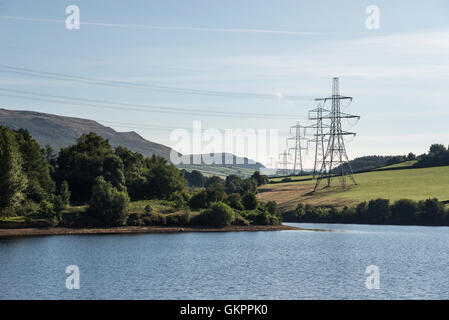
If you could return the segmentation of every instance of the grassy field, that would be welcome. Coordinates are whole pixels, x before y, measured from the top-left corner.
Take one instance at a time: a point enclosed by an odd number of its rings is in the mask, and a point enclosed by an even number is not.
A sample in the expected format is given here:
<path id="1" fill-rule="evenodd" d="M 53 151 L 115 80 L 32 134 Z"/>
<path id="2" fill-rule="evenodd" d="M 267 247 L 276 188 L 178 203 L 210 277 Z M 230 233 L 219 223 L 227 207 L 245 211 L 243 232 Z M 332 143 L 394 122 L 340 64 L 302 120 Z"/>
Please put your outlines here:
<path id="1" fill-rule="evenodd" d="M 194 165 L 192 164 L 187 166 L 183 165 L 177 167 L 181 169 L 186 169 L 187 171 L 191 171 L 195 170 L 200 171 L 203 175 L 208 176 L 218 176 L 225 179 L 227 175 L 231 175 L 232 174 L 246 178 L 251 176 L 255 170 L 247 168 L 234 166 L 230 165 L 231 166 L 215 165 Z"/>
<path id="2" fill-rule="evenodd" d="M 376 169 L 374 170 L 385 169 L 393 169 L 407 167 L 413 166 L 417 161 L 418 160 L 409 160 L 411 161 L 407 161 L 399 163 L 392 165 L 387 166 Z"/>
<path id="3" fill-rule="evenodd" d="M 298 181 L 283 183 L 265 185 L 259 188 L 258 198 L 263 201 L 269 201 L 276 200 L 282 210 L 286 211 L 295 209 L 298 203 L 326 206 L 335 206 L 339 207 L 355 205 L 362 201 L 380 198 L 386 198 L 392 201 L 404 198 L 415 200 L 423 200 L 432 197 L 436 197 L 441 201 L 445 201 L 449 200 L 449 167 L 440 167 L 371 172 L 355 174 L 355 178 L 358 184 L 356 187 L 351 185 L 344 191 L 340 186 L 339 178 L 334 178 L 331 188 L 326 188 L 326 181 L 322 181 L 319 189 L 314 193 L 312 192 L 316 181 Z"/>

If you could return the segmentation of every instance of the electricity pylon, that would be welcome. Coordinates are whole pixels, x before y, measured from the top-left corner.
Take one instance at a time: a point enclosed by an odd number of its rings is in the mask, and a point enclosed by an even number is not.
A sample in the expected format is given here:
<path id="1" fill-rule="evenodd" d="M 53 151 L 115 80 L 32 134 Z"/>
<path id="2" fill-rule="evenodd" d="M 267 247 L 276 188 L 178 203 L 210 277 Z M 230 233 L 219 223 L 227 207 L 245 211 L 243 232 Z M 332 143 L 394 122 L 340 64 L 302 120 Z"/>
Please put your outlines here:
<path id="1" fill-rule="evenodd" d="M 325 151 L 325 143 L 329 140 L 325 138 L 328 133 L 323 129 L 328 130 L 329 126 L 323 123 L 323 113 L 330 112 L 330 110 L 323 108 L 320 103 L 317 108 L 309 111 L 308 120 L 316 120 L 315 124 L 305 127 L 307 129 L 314 129 L 313 138 L 308 140 L 308 143 L 315 143 L 313 175 L 314 180 L 322 165 L 324 159 Z"/>
<path id="2" fill-rule="evenodd" d="M 296 125 L 290 127 L 290 134 L 293 128 L 294 130 L 295 128 L 295 136 L 287 138 L 289 139 L 287 140 L 293 140 L 295 141 L 295 145 L 293 148 L 289 148 L 289 151 L 294 150 L 293 174 L 295 175 L 297 170 L 297 166 L 301 170 L 298 172 L 303 173 L 302 156 L 302 150 L 306 150 L 308 148 L 303 147 L 302 144 L 302 139 L 307 139 L 302 135 L 301 134 L 301 128 L 303 128 L 298 121 Z"/>
<path id="3" fill-rule="evenodd" d="M 346 151 L 343 137 L 346 135 L 355 135 L 355 133 L 347 132 L 342 130 L 341 118 L 360 118 L 359 116 L 342 113 L 340 109 L 340 100 L 348 100 L 352 101 L 352 97 L 342 96 L 340 95 L 339 84 L 339 78 L 333 78 L 333 89 L 331 97 L 314 99 L 317 101 L 326 101 L 331 100 L 332 104 L 331 112 L 321 118 L 326 119 L 330 119 L 329 137 L 326 152 L 324 156 L 321 168 L 314 190 L 316 191 L 322 179 L 327 179 L 327 186 L 331 186 L 332 170 L 340 167 L 341 173 L 341 182 L 344 190 L 346 188 L 346 179 L 345 174 L 349 175 L 354 184 L 357 185 L 353 173 Z M 347 167 L 347 174 L 345 171 L 345 164 Z"/>
<path id="4" fill-rule="evenodd" d="M 285 176 L 288 174 L 288 165 L 291 164 L 288 160 L 290 153 L 286 150 L 278 156 L 281 158 L 282 156 L 282 161 L 278 163 L 281 165 L 282 165 L 282 175 Z"/>

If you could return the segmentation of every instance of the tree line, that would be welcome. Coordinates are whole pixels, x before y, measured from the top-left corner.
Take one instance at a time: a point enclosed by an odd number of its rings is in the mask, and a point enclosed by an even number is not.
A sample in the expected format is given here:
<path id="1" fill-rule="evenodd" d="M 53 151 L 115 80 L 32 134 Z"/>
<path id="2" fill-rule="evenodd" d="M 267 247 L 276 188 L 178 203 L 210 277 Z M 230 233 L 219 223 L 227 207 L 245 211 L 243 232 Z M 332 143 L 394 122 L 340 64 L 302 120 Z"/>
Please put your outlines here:
<path id="1" fill-rule="evenodd" d="M 410 225 L 449 226 L 449 209 L 446 209 L 443 203 L 434 198 L 420 201 L 415 201 L 407 199 L 401 199 L 392 203 L 387 199 L 379 199 L 361 202 L 355 207 L 345 207 L 341 209 L 335 208 L 318 207 L 307 204 L 299 204 L 295 210 L 284 215 L 285 220 L 290 221 L 316 223 L 344 223 L 367 224 Z"/>
<path id="2" fill-rule="evenodd" d="M 63 215 L 64 210 L 71 205 L 88 205 L 87 211 L 81 218 L 81 223 L 112 226 L 129 224 L 134 225 L 169 224 L 200 224 L 213 225 L 244 224 L 278 224 L 283 220 L 275 203 L 259 203 L 256 196 L 258 186 L 267 183 L 267 177 L 255 172 L 251 178 L 243 179 L 234 175 L 228 176 L 225 180 L 215 176 L 207 178 L 198 171 L 181 171 L 162 157 L 155 155 L 147 157 L 121 146 L 112 148 L 108 141 L 95 133 L 83 134 L 75 144 L 62 149 L 57 153 L 48 146 L 42 148 L 25 129 L 12 130 L 5 126 L 0 126 L 0 215 L 5 216 L 23 216 L 30 219 L 35 218 L 46 219 L 54 225 L 61 224 L 71 225 L 70 214 Z M 141 217 L 129 213 L 129 202 L 153 199 L 162 200 L 183 212 L 182 217 L 176 220 L 154 213 L 149 205 Z M 190 209 L 200 213 L 191 218 Z"/>

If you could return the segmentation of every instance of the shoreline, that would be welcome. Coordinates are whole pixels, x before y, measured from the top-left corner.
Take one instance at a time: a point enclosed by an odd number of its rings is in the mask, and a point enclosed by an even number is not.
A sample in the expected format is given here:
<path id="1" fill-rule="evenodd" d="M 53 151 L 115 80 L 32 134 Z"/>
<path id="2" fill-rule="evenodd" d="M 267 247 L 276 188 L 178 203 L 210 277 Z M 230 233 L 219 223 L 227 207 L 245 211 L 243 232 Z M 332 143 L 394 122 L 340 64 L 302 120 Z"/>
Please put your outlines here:
<path id="1" fill-rule="evenodd" d="M 216 227 L 211 227 L 189 226 L 185 227 L 181 226 L 177 227 L 173 226 L 166 227 L 162 226 L 131 226 L 100 228 L 89 227 L 77 228 L 56 227 L 40 228 L 26 228 L 0 229 L 0 238 L 12 237 L 33 236 L 60 235 L 71 235 L 94 234 L 129 234 L 152 233 L 171 233 L 194 232 L 243 232 L 266 231 L 282 231 L 286 230 L 307 231 L 318 231 L 313 229 L 307 229 L 284 225 L 252 225 L 248 226 L 238 226 Z"/>

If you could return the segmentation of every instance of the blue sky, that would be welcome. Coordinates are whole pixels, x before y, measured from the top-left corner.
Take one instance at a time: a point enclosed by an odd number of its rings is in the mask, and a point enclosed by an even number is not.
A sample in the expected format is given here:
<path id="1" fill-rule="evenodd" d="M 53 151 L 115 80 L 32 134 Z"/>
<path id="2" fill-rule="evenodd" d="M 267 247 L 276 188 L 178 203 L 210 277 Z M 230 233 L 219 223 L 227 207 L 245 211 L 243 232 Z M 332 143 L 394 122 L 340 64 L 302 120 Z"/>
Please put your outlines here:
<path id="1" fill-rule="evenodd" d="M 10 92 L 0 91 L 0 107 L 30 110 L 94 119 L 119 131 L 136 131 L 147 139 L 168 145 L 175 145 L 169 140 L 170 128 L 190 128 L 193 120 L 201 120 L 203 128 L 275 128 L 288 135 L 288 127 L 307 117 L 307 110 L 314 107 L 313 98 L 330 95 L 332 76 L 340 77 L 342 94 L 353 96 L 354 100 L 346 111 L 362 116 L 358 123 L 344 122 L 346 129 L 357 132 L 357 136 L 347 143 L 349 157 L 373 154 L 400 154 L 425 152 L 431 143 L 449 143 L 447 124 L 449 95 L 449 1 L 431 1 L 411 3 L 407 1 L 244 1 L 74 1 L 0 1 L 0 65 L 86 77 L 179 88 L 301 97 L 292 101 L 288 99 L 256 99 L 231 96 L 199 95 L 96 85 L 36 77 L 27 74 L 7 73 L 0 66 L 0 89 L 18 90 L 43 94 L 183 109 L 198 109 L 215 112 L 299 115 L 291 119 L 211 116 L 102 108 L 19 98 Z M 81 30 L 67 30 L 64 25 L 66 5 L 80 6 Z M 380 30 L 368 30 L 365 26 L 367 5 L 377 5 L 380 9 Z M 273 154 L 257 159 L 265 163 Z M 306 163 L 310 164 L 311 152 Z"/>

